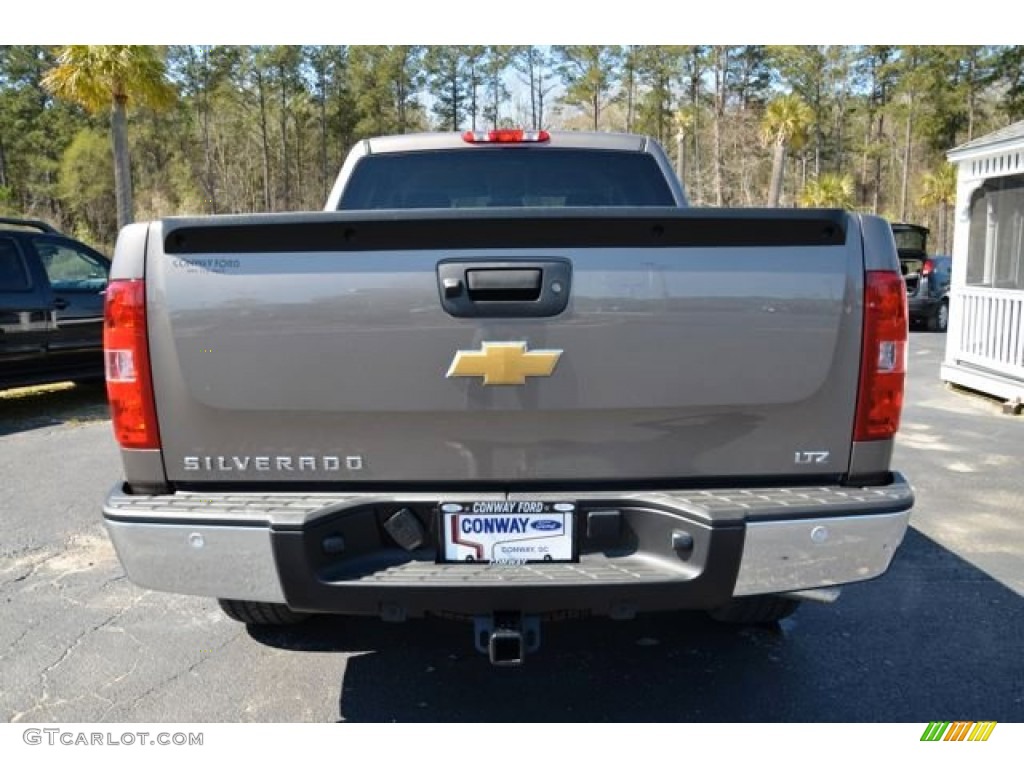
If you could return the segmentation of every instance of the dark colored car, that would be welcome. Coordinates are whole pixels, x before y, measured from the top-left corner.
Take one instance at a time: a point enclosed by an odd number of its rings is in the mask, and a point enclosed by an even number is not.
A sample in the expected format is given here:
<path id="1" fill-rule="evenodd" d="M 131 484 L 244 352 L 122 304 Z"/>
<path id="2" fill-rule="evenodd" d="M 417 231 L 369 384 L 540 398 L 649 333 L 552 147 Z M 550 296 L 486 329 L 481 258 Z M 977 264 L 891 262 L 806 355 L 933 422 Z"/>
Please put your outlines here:
<path id="1" fill-rule="evenodd" d="M 103 377 L 102 338 L 104 294 L 110 270 L 109 259 L 86 245 L 62 234 L 44 222 L 22 219 L 0 218 L 0 389 L 70 380 L 82 380 Z"/>
<path id="2" fill-rule="evenodd" d="M 892 228 L 897 247 L 901 269 L 907 288 L 910 323 L 923 324 L 931 331 L 946 332 L 948 324 L 948 297 L 951 274 L 951 257 L 942 255 L 928 256 L 926 250 L 929 229 L 917 225 L 894 223 Z"/>

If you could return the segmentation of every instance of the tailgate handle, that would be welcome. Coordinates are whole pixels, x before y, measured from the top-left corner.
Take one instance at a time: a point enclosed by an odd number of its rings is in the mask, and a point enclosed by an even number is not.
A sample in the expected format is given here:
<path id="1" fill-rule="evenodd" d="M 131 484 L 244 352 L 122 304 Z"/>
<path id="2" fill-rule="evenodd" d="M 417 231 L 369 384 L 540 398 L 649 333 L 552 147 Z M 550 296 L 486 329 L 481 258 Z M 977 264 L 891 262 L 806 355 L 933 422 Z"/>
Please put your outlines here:
<path id="1" fill-rule="evenodd" d="M 564 311 L 568 305 L 571 291 L 572 265 L 567 258 L 550 257 L 529 259 L 447 259 L 437 263 L 438 288 L 442 307 L 451 316 L 461 318 L 553 317 Z"/>
<path id="2" fill-rule="evenodd" d="M 471 269 L 466 271 L 466 275 L 469 298 L 474 301 L 536 301 L 540 294 L 542 273 L 540 269 L 521 269 L 499 268 L 497 269 Z"/>

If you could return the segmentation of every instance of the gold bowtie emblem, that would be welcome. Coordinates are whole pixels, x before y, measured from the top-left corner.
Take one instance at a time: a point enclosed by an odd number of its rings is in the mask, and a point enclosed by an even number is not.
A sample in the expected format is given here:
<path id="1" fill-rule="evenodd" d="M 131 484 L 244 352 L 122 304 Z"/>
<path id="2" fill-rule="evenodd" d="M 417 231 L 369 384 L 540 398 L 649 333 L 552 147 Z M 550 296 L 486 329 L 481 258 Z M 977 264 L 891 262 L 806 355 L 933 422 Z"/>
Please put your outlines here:
<path id="1" fill-rule="evenodd" d="M 447 373 L 447 377 L 474 377 L 483 376 L 483 385 L 524 385 L 528 376 L 546 377 L 551 376 L 562 352 L 561 350 L 543 350 L 527 351 L 527 342 L 483 342 L 480 351 L 461 350 L 457 352 Z"/>

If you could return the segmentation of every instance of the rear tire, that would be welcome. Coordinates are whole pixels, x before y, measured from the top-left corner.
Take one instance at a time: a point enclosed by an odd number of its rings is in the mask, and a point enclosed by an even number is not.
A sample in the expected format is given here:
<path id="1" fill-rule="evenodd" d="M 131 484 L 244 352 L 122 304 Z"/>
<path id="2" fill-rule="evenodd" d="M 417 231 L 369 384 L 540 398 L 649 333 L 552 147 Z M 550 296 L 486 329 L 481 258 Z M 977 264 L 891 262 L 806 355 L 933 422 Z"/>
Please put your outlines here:
<path id="1" fill-rule="evenodd" d="M 281 604 L 239 600 L 219 599 L 220 608 L 232 619 L 250 625 L 273 626 L 293 625 L 303 621 L 308 618 L 308 614 L 294 612 L 285 605 Z"/>
<path id="2" fill-rule="evenodd" d="M 756 595 L 754 596 L 735 598 L 724 605 L 708 611 L 709 615 L 716 621 L 732 624 L 766 624 L 778 621 L 793 614 L 799 606 L 798 601 L 776 595 Z"/>
<path id="3" fill-rule="evenodd" d="M 928 330 L 934 332 L 945 333 L 948 328 L 948 303 L 945 299 L 940 304 L 933 315 L 928 320 Z"/>

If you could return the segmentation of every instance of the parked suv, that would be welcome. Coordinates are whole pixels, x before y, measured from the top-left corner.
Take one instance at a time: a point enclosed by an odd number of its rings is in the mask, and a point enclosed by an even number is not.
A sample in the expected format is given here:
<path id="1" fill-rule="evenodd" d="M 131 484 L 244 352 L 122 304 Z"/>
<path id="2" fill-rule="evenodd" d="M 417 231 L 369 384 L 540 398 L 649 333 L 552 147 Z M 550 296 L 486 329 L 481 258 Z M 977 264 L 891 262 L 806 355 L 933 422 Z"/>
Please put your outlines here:
<path id="1" fill-rule="evenodd" d="M 907 288 L 908 297 L 909 317 L 911 323 L 923 323 L 931 331 L 946 332 L 948 324 L 948 298 L 951 270 L 951 257 L 942 255 L 928 256 L 926 252 L 928 229 L 917 225 L 893 223 L 892 228 L 898 251 L 901 269 Z"/>
<path id="2" fill-rule="evenodd" d="M 22 219 L 0 218 L 0 389 L 70 380 L 100 378 L 103 374 L 102 347 L 103 302 L 110 269 L 109 259 L 86 245 L 62 234 L 45 222 Z"/>

